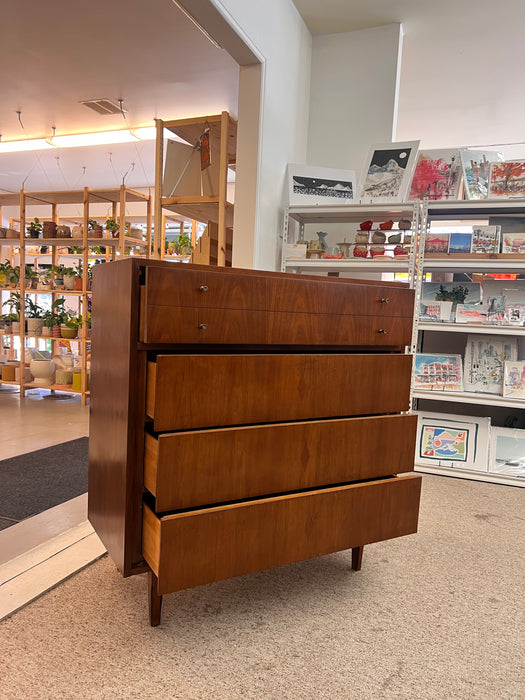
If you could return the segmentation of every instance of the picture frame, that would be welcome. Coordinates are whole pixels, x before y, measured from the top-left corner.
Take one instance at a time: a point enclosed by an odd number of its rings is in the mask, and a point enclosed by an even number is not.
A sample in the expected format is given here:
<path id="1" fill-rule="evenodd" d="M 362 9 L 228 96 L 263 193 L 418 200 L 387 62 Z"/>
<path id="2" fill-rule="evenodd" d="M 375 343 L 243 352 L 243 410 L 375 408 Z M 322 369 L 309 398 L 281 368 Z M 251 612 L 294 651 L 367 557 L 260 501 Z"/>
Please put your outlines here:
<path id="1" fill-rule="evenodd" d="M 438 201 L 459 200 L 463 179 L 463 173 L 459 149 L 434 149 L 432 150 L 421 150 L 418 154 L 410 188 L 409 200 L 421 200 Z"/>
<path id="2" fill-rule="evenodd" d="M 489 440 L 490 432 L 490 418 L 418 411 L 418 420 L 415 462 L 423 466 L 441 467 L 484 472 L 488 471 Z"/>
<path id="3" fill-rule="evenodd" d="M 490 168 L 489 195 L 490 198 L 501 198 L 505 199 L 525 197 L 525 160 L 515 160 L 513 161 L 504 161 L 497 163 L 492 163 Z"/>
<path id="4" fill-rule="evenodd" d="M 468 149 L 460 149 L 460 155 L 463 172 L 463 179 L 465 199 L 470 200 L 477 200 L 486 199 L 489 193 L 490 167 L 492 163 L 504 161 L 503 154 L 497 151 L 472 150 Z"/>
<path id="5" fill-rule="evenodd" d="M 449 234 L 449 242 L 448 253 L 456 255 L 471 253 L 472 239 L 472 233 L 463 233 L 455 232 Z"/>
<path id="6" fill-rule="evenodd" d="M 503 396 L 506 397 L 522 399 L 525 398 L 525 361 L 514 360 L 516 361 L 504 361 L 504 368 Z"/>
<path id="7" fill-rule="evenodd" d="M 495 225 L 488 225 L 484 226 L 473 226 L 471 250 L 472 253 L 499 253 L 501 245 L 501 226 Z"/>
<path id="8" fill-rule="evenodd" d="M 517 361 L 517 338 L 510 336 L 468 335 L 465 349 L 464 372 L 464 391 L 469 392 L 503 395 L 504 364 L 507 361 Z"/>
<path id="9" fill-rule="evenodd" d="M 407 196 L 416 160 L 417 152 L 420 141 L 397 142 L 371 145 L 360 180 L 360 198 L 362 203 L 376 203 L 405 202 Z"/>
<path id="10" fill-rule="evenodd" d="M 449 234 L 445 233 L 443 234 L 429 234 L 425 239 L 425 254 L 448 254 L 449 238 Z"/>
<path id="11" fill-rule="evenodd" d="M 525 233 L 520 233 L 515 232 L 511 233 L 504 233 L 502 237 L 502 253 L 507 254 L 518 254 L 522 255 L 525 254 Z"/>
<path id="12" fill-rule="evenodd" d="M 519 429 L 504 428 L 493 426 L 491 430 L 489 460 L 489 472 L 514 477 L 525 478 L 525 430 Z"/>
<path id="13" fill-rule="evenodd" d="M 287 173 L 289 206 L 326 206 L 351 204 L 355 202 L 356 190 L 356 171 L 320 167 L 298 164 L 288 164 Z"/>
<path id="14" fill-rule="evenodd" d="M 434 391 L 442 392 L 451 391 L 463 391 L 463 384 L 462 361 L 461 355 L 457 354 L 445 354 L 417 353 L 414 357 L 414 368 L 413 373 L 415 390 Z"/>

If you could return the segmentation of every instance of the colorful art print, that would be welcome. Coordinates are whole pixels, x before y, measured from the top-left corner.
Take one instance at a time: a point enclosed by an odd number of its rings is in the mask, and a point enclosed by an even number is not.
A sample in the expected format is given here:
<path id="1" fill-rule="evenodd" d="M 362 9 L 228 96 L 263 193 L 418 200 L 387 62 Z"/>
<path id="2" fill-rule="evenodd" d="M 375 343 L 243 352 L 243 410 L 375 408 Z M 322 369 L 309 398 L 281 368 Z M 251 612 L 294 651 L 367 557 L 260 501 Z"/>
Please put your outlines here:
<path id="1" fill-rule="evenodd" d="M 509 254 L 525 254 L 525 233 L 503 233 L 502 249 L 502 253 Z"/>
<path id="2" fill-rule="evenodd" d="M 424 282 L 422 286 L 422 291 L 421 302 L 426 303 L 433 301 L 451 301 L 453 304 L 452 311 L 454 312 L 458 303 L 479 303 L 481 300 L 481 285 L 476 282 L 444 282 L 440 283 L 436 282 Z"/>
<path id="3" fill-rule="evenodd" d="M 525 478 L 525 430 L 495 427 L 491 427 L 490 448 L 489 471 L 494 473 L 522 478 Z"/>
<path id="4" fill-rule="evenodd" d="M 488 471 L 488 450 L 490 419 L 449 414 L 418 412 L 418 436 L 416 446 L 416 463 L 436 467 L 458 468 L 477 471 Z"/>
<path id="5" fill-rule="evenodd" d="M 506 300 L 506 296 L 487 296 L 486 300 L 484 303 L 487 309 L 487 317 L 485 322 L 488 324 L 499 325 L 505 325 Z"/>
<path id="6" fill-rule="evenodd" d="M 503 161 L 503 155 L 495 151 L 480 151 L 461 149 L 460 154 L 463 170 L 465 198 L 469 200 L 478 200 L 487 198 L 489 190 L 490 170 L 491 163 Z"/>
<path id="7" fill-rule="evenodd" d="M 504 365 L 506 361 L 517 361 L 517 338 L 508 336 L 490 336 L 468 335 L 466 344 L 464 368 L 464 391 L 469 392 L 502 395 L 503 389 Z"/>
<path id="8" fill-rule="evenodd" d="M 449 237 L 449 245 L 448 252 L 452 254 L 465 254 L 471 252 L 472 238 L 472 233 L 451 233 Z"/>
<path id="9" fill-rule="evenodd" d="M 501 226 L 473 226 L 471 253 L 499 253 L 501 237 Z"/>
<path id="10" fill-rule="evenodd" d="M 516 326 L 525 326 L 525 304 L 512 304 L 514 305 L 505 306 L 504 313 L 504 320 L 506 324 Z"/>
<path id="11" fill-rule="evenodd" d="M 484 324 L 487 320 L 488 312 L 487 307 L 482 304 L 457 304 L 456 311 L 455 322 L 463 324 Z"/>
<path id="12" fill-rule="evenodd" d="M 525 160 L 518 160 L 514 161 L 506 161 L 499 163 L 492 163 L 490 172 L 489 193 L 489 198 L 510 198 L 525 197 Z"/>
<path id="13" fill-rule="evenodd" d="M 361 200 L 366 203 L 375 202 L 400 202 L 405 201 L 416 158 L 419 141 L 412 141 L 408 142 L 397 142 L 386 144 L 380 144 L 372 146 L 369 152 L 361 180 Z"/>
<path id="14" fill-rule="evenodd" d="M 462 168 L 459 150 L 453 149 L 436 150 L 419 151 L 411 185 L 409 200 L 427 199 L 431 201 L 446 200 L 458 200 L 462 181 Z"/>
<path id="15" fill-rule="evenodd" d="M 211 154 L 209 133 L 211 133 L 207 127 L 203 133 L 200 140 L 201 169 L 203 171 L 210 167 L 211 163 Z"/>
<path id="16" fill-rule="evenodd" d="M 425 253 L 441 253 L 445 254 L 448 252 L 449 238 L 449 234 L 429 234 L 425 239 Z"/>
<path id="17" fill-rule="evenodd" d="M 355 171 L 316 167 L 298 164 L 288 164 L 288 171 L 289 201 L 290 206 L 315 205 L 344 205 L 353 202 L 356 192 L 356 176 Z"/>
<path id="18" fill-rule="evenodd" d="M 515 398 L 525 398 L 525 361 L 508 361 L 504 363 L 504 373 L 503 396 Z"/>
<path id="19" fill-rule="evenodd" d="M 440 301 L 432 301 L 434 302 L 420 303 L 420 321 L 426 322 L 429 321 L 449 322 L 451 320 L 452 306 L 452 302 Z"/>
<path id="20" fill-rule="evenodd" d="M 414 360 L 414 388 L 423 390 L 434 391 L 463 391 L 462 368 L 462 359 L 460 355 L 416 354 Z"/>

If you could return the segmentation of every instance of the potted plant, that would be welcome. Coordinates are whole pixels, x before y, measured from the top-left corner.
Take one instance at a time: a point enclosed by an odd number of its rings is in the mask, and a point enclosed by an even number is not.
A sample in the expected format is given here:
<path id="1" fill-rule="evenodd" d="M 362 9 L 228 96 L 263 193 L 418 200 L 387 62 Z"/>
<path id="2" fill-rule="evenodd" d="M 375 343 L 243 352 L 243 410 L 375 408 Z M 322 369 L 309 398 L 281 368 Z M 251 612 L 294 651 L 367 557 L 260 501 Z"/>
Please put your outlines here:
<path id="1" fill-rule="evenodd" d="M 20 274 L 20 266 L 10 266 L 8 273 L 8 287 L 12 288 L 16 288 L 19 286 Z"/>
<path id="2" fill-rule="evenodd" d="M 101 225 L 94 219 L 88 219 L 88 236 L 95 238 L 102 238 L 103 234 L 103 230 Z"/>
<path id="3" fill-rule="evenodd" d="M 71 313 L 67 312 L 67 318 L 61 325 L 61 337 L 67 339 L 75 339 L 77 336 L 79 327 L 81 327 L 82 323 L 82 316 L 77 316 Z"/>
<path id="4" fill-rule="evenodd" d="M 35 217 L 34 221 L 30 223 L 28 227 L 27 226 L 27 231 L 28 237 L 33 238 L 37 238 L 41 237 L 42 229 L 42 225 L 37 217 Z"/>
<path id="5" fill-rule="evenodd" d="M 25 265 L 25 275 L 26 287 L 36 289 L 38 284 L 39 276 L 38 272 L 34 268 L 29 265 Z"/>
<path id="6" fill-rule="evenodd" d="M 179 255 L 189 255 L 193 249 L 191 242 L 191 238 L 190 234 L 186 233 L 179 233 L 174 239 L 175 249 Z"/>
<path id="7" fill-rule="evenodd" d="M 62 267 L 62 273 L 64 288 L 68 290 L 75 290 L 75 281 L 77 277 L 77 272 L 74 268 L 68 267 Z"/>
<path id="8" fill-rule="evenodd" d="M 109 218 L 106 222 L 106 229 L 111 235 L 111 236 L 115 238 L 118 237 L 120 226 L 119 221 L 114 219 L 115 218 Z"/>
<path id="9" fill-rule="evenodd" d="M 61 328 L 62 324 L 65 324 L 69 317 L 69 313 L 65 308 L 65 298 L 61 297 L 52 301 L 51 310 L 44 313 L 44 327 L 51 329 L 50 335 L 54 337 L 61 337 Z M 48 332 L 45 333 L 47 336 Z"/>
<path id="10" fill-rule="evenodd" d="M 25 310 L 27 329 L 28 335 L 32 335 L 37 336 L 42 334 L 42 330 L 44 323 L 44 310 L 35 302 L 33 302 L 31 298 L 27 297 L 25 299 Z"/>
<path id="11" fill-rule="evenodd" d="M 7 306 L 9 309 L 9 313 L 4 315 L 4 321 L 9 321 L 12 334 L 13 333 L 20 333 L 20 312 L 21 304 L 20 293 L 15 293 L 10 296 L 10 298 L 3 302 L 2 306 Z"/>
<path id="12" fill-rule="evenodd" d="M 6 288 L 10 282 L 11 270 L 12 268 L 9 262 L 7 260 L 0 264 L 0 288 Z"/>

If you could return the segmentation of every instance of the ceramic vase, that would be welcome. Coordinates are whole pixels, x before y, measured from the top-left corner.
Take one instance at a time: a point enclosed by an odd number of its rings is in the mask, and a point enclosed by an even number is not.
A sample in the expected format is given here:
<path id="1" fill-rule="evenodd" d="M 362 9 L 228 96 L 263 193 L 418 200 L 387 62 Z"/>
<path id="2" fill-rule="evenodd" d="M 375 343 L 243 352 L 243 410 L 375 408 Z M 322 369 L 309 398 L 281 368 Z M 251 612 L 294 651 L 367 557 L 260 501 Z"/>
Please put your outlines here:
<path id="1" fill-rule="evenodd" d="M 38 360 L 32 359 L 29 368 L 33 379 L 33 383 L 37 386 L 48 386 L 53 384 L 55 372 L 54 362 L 51 360 Z"/>

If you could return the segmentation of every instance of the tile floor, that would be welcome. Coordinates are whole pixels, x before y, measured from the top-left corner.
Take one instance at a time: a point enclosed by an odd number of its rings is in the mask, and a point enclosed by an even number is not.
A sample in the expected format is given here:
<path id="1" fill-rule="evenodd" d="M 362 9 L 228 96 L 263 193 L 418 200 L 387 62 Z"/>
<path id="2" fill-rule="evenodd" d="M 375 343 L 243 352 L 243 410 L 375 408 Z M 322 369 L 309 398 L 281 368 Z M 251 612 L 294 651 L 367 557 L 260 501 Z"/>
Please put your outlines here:
<path id="1" fill-rule="evenodd" d="M 104 554 L 105 549 L 87 521 L 87 495 L 86 494 L 18 523 L 13 524 L 0 531 L 0 619 L 16 610 Z M 30 390 L 21 400 L 16 389 L 10 386 L 0 386 L 0 460 L 89 435 L 89 406 L 82 406 L 79 397 L 58 393 L 55 399 L 45 390 Z"/>

